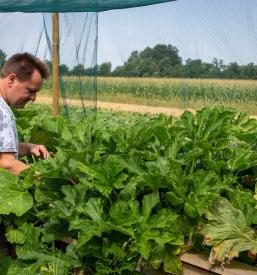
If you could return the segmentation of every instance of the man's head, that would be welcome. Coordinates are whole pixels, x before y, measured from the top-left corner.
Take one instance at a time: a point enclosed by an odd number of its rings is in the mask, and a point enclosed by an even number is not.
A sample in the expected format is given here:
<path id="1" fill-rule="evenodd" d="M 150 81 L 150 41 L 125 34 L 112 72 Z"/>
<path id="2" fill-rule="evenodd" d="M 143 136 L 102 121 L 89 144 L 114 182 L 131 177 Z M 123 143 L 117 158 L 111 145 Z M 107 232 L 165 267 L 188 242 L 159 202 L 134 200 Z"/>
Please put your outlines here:
<path id="1" fill-rule="evenodd" d="M 19 53 L 12 56 L 7 60 L 2 69 L 0 75 L 2 82 L 4 83 L 2 89 L 4 89 L 4 97 L 8 104 L 16 108 L 23 108 L 27 102 L 36 100 L 36 94 L 41 88 L 43 83 L 43 79 L 48 78 L 49 74 L 49 70 L 46 64 L 36 57 L 28 53 Z"/>

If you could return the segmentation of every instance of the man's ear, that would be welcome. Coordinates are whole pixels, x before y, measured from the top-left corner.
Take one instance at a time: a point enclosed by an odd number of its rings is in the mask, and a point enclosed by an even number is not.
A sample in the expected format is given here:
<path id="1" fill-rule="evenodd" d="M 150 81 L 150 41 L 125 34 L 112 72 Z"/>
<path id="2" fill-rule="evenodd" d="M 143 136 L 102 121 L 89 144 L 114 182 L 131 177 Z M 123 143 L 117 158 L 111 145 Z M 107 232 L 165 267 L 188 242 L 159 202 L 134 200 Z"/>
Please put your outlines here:
<path id="1" fill-rule="evenodd" d="M 14 83 L 16 78 L 16 74 L 14 73 L 10 73 L 12 74 L 9 74 L 7 78 L 8 78 L 8 87 L 11 88 L 12 87 Z"/>

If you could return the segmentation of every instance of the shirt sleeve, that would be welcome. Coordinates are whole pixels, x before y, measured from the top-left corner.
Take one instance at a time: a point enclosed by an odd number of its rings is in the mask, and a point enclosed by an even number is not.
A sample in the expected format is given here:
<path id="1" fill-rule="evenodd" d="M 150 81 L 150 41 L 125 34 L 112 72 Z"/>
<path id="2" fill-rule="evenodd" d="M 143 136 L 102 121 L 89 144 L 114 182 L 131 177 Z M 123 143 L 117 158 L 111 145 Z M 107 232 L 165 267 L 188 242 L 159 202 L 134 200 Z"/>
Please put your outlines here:
<path id="1" fill-rule="evenodd" d="M 10 152 L 17 153 L 18 149 L 16 143 L 16 134 L 15 130 L 16 128 L 14 119 L 4 112 L 5 111 L 0 109 L 0 152 Z"/>

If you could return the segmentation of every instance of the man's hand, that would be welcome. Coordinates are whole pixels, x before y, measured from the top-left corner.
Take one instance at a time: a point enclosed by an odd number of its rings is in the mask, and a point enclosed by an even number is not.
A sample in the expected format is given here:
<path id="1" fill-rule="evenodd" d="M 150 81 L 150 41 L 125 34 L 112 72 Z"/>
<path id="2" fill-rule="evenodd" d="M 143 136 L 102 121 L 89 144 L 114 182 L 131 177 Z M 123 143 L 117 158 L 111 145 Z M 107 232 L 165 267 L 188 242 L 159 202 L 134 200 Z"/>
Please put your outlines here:
<path id="1" fill-rule="evenodd" d="M 40 157 L 41 155 L 44 159 L 48 159 L 50 155 L 48 151 L 44 145 L 29 144 L 31 145 L 29 146 L 30 150 L 29 153 L 36 156 L 36 157 Z"/>
<path id="2" fill-rule="evenodd" d="M 40 145 L 29 143 L 20 143 L 19 146 L 19 155 L 22 156 L 27 155 L 31 155 L 31 154 L 37 157 L 43 157 L 44 159 L 48 159 L 50 155 L 48 151 L 44 145 Z"/>

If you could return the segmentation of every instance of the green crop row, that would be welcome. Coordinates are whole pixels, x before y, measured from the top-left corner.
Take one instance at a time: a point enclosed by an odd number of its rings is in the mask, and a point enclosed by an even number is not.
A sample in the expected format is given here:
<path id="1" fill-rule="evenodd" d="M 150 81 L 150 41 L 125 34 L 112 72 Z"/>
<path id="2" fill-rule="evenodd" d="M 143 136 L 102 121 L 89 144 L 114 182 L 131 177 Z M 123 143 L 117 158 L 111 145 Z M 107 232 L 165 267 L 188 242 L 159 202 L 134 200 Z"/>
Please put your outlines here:
<path id="1" fill-rule="evenodd" d="M 138 98 L 170 100 L 193 101 L 204 101 L 220 103 L 257 103 L 257 81 L 225 80 L 203 80 L 181 79 L 156 79 L 146 78 L 142 79 L 136 78 L 97 78 L 97 86 L 94 78 L 84 77 L 78 81 L 78 78 L 72 77 L 67 77 L 62 80 L 61 89 L 67 98 L 78 98 L 82 96 L 85 98 L 92 98 L 97 88 L 97 92 L 99 96 L 104 95 L 114 96 L 119 95 L 133 96 Z M 51 89 L 51 80 L 45 83 L 45 89 Z"/>
<path id="2" fill-rule="evenodd" d="M 180 257 L 186 251 L 210 253 L 210 265 L 217 264 L 223 267 L 235 258 L 254 267 L 247 266 L 247 271 L 257 266 L 257 211 L 256 207 L 257 157 L 257 120 L 250 119 L 247 114 L 221 107 L 213 109 L 205 108 L 194 114 L 187 111 L 178 119 L 164 115 L 154 116 L 145 116 L 104 112 L 93 112 L 82 119 L 73 121 L 60 116 L 54 118 L 37 105 L 35 109 L 16 110 L 15 114 L 20 141 L 44 144 L 52 155 L 48 160 L 26 159 L 31 166 L 17 177 L 4 170 L 0 170 L 0 211 L 1 223 L 5 224 L 7 241 L 15 246 L 12 257 L 0 254 L 0 274 L 55 275 L 85 274 L 90 275 L 125 275 L 148 274 L 154 269 L 170 274 L 179 275 L 183 273 L 183 266 Z"/>

